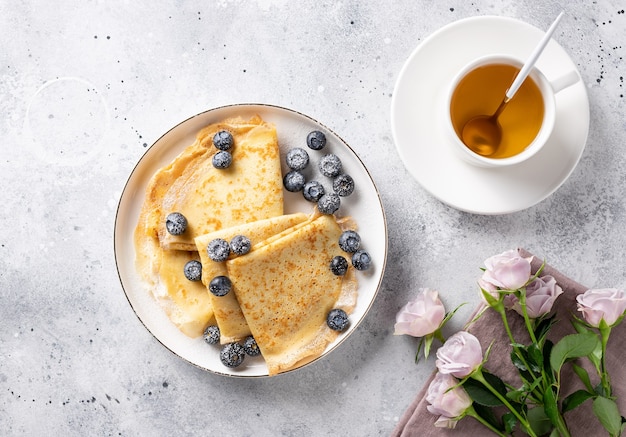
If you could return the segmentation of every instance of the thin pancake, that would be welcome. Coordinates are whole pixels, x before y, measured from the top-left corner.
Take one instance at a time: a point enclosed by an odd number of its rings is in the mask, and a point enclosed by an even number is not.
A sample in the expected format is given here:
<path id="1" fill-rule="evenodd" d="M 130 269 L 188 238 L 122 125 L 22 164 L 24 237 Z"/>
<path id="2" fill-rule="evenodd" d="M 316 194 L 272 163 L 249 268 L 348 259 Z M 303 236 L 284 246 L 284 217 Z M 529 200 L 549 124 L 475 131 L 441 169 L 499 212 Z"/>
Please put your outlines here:
<path id="1" fill-rule="evenodd" d="M 211 303 L 207 295 L 206 288 L 200 281 L 193 282 L 186 279 L 183 272 L 184 266 L 188 260 L 199 259 L 197 252 L 166 250 L 161 248 L 155 232 L 151 234 L 145 231 L 145 221 L 137 230 L 135 235 L 136 249 L 137 254 L 136 263 L 137 270 L 153 295 L 158 304 L 162 307 L 172 322 L 185 334 L 191 337 L 201 336 L 205 327 L 212 321 L 213 311 Z"/>
<path id="2" fill-rule="evenodd" d="M 330 261 L 334 256 L 345 255 L 338 246 L 338 239 L 342 231 L 333 216 L 324 215 L 268 243 L 259 245 L 247 255 L 227 261 L 228 273 L 233 283 L 235 293 L 253 335 L 267 364 L 269 376 L 291 368 L 302 360 L 309 360 L 321 355 L 327 345 L 337 337 L 338 333 L 327 326 L 326 319 L 328 312 L 340 303 L 348 314 L 352 312 L 356 301 L 356 282 L 351 267 L 346 277 L 335 276 L 330 270 Z"/>
<path id="3" fill-rule="evenodd" d="M 158 232 L 160 244 L 167 249 L 195 251 L 194 237 L 224 228 L 283 214 L 283 194 L 279 150 L 275 127 L 257 116 L 247 121 L 240 118 L 234 118 L 208 126 L 200 131 L 195 142 L 184 150 L 172 163 L 155 174 L 148 190 L 142 214 Z M 228 130 L 233 136 L 232 163 L 229 168 L 220 170 L 213 167 L 212 158 L 217 151 L 212 142 L 213 135 L 220 130 Z M 188 226 L 184 234 L 176 236 L 169 234 L 165 228 L 165 217 L 172 212 L 179 212 L 187 218 Z"/>
<path id="4" fill-rule="evenodd" d="M 172 321 L 187 335 L 197 336 L 212 316 L 213 312 L 204 284 L 188 284 L 181 265 L 182 259 L 189 258 L 196 250 L 194 237 L 225 227 L 258 220 L 283 214 L 283 196 L 279 154 L 275 127 L 256 116 L 248 120 L 234 118 L 207 126 L 199 132 L 194 143 L 187 147 L 168 165 L 159 170 L 149 182 L 134 236 L 136 259 L 136 269 L 158 302 L 164 309 Z M 213 167 L 211 159 L 217 150 L 212 143 L 213 134 L 224 129 L 230 131 L 234 138 L 232 166 L 225 170 L 218 170 Z M 182 236 L 172 236 L 165 229 L 165 216 L 172 211 L 181 212 L 188 220 L 188 229 Z"/>
<path id="5" fill-rule="evenodd" d="M 173 305 L 164 306 L 169 317 L 183 333 L 192 338 L 198 337 L 202 335 L 207 325 L 212 321 L 213 309 L 204 284 L 200 281 L 189 281 L 184 275 L 183 270 L 186 263 L 191 260 L 199 260 L 198 253 L 192 252 L 169 250 L 164 250 L 161 267 L 159 274 L 159 282 L 156 287 L 156 294 L 170 299 Z"/>
<path id="6" fill-rule="evenodd" d="M 206 249 L 208 243 L 214 239 L 219 238 L 229 241 L 237 235 L 243 235 L 249 238 L 253 244 L 264 240 L 282 231 L 306 220 L 308 216 L 303 213 L 296 213 L 262 220 L 224 229 L 194 238 L 202 265 L 202 280 L 207 287 L 212 279 L 217 276 L 228 275 L 226 264 L 212 261 L 208 256 Z M 241 340 L 252 333 L 244 317 L 234 292 L 218 297 L 204 289 L 212 305 L 216 321 L 220 331 L 221 344 Z"/>

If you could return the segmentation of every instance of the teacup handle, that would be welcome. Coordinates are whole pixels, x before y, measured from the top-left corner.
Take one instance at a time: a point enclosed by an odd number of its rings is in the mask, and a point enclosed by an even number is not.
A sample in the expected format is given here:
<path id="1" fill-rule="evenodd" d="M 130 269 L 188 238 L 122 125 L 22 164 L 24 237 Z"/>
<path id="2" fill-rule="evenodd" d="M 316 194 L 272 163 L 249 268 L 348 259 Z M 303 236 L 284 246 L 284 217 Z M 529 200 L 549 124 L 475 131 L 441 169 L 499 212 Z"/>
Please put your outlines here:
<path id="1" fill-rule="evenodd" d="M 572 70 L 567 73 L 561 76 L 554 80 L 550 81 L 550 84 L 555 94 L 566 88 L 567 88 L 575 84 L 580 80 L 581 80 L 580 76 L 576 70 Z"/>

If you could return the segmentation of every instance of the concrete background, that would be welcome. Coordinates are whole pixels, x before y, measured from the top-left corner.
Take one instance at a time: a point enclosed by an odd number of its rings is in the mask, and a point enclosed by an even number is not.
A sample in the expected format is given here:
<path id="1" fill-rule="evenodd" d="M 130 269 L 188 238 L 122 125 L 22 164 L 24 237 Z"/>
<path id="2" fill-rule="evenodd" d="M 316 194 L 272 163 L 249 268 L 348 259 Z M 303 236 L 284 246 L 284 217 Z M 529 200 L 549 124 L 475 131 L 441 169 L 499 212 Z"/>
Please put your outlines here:
<path id="1" fill-rule="evenodd" d="M 626 22 L 623 2 L 602 0 L 569 2 L 517 0 L 464 1 L 284 1 L 92 1 L 78 2 L 0 2 L 0 186 L 0 428 L 3 435 L 239 435 L 388 435 L 433 368 L 433 360 L 415 365 L 416 339 L 392 335 L 396 311 L 422 287 L 438 288 L 448 309 L 468 301 L 448 329 L 459 328 L 479 299 L 474 285 L 484 258 L 511 248 L 525 247 L 584 284 L 595 287 L 626 287 L 625 250 L 626 111 L 624 94 Z M 359 329 L 330 356 L 304 369 L 275 378 L 253 379 L 224 378 L 191 366 L 162 347 L 141 324 L 130 307 L 118 280 L 113 250 L 113 233 L 117 204 L 127 178 L 147 147 L 178 122 L 207 109 L 231 103 L 268 103 L 302 111 L 333 129 L 359 154 L 376 182 L 386 209 L 389 233 L 389 254 L 385 278 L 374 305 Z M 390 102 L 397 75 L 411 51 L 433 31 L 456 20 L 477 15 L 496 15 L 517 18 L 545 30 L 563 6 L 567 13 L 554 37 L 575 61 L 588 88 L 591 112 L 589 141 L 578 167 L 557 192 L 536 206 L 511 215 L 485 216 L 459 212 L 434 199 L 410 177 L 397 154 L 390 132 Z"/>

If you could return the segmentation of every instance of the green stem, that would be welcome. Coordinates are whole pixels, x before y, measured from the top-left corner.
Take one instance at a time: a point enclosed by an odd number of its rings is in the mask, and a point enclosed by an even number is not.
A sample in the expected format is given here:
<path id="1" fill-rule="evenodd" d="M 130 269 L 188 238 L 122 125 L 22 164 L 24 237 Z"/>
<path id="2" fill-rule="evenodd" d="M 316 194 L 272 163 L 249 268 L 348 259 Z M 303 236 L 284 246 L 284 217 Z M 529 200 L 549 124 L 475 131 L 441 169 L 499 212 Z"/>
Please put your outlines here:
<path id="1" fill-rule="evenodd" d="M 522 293 L 521 290 L 518 297 L 520 305 L 522 309 L 523 317 L 525 324 L 531 340 L 534 343 L 538 345 L 537 340 L 527 311 L 525 289 Z"/>
<path id="2" fill-rule="evenodd" d="M 541 345 L 537 340 L 535 333 L 534 325 L 528 315 L 526 303 L 526 296 L 525 291 L 520 293 L 519 299 L 521 308 L 522 308 L 523 317 L 527 331 L 528 331 L 531 341 L 538 346 L 539 350 L 543 350 L 543 341 Z M 541 367 L 541 368 L 542 392 L 549 389 L 550 383 L 547 377 L 544 366 Z M 557 397 L 558 395 L 558 388 L 557 390 Z"/>
<path id="3" fill-rule="evenodd" d="M 515 346 L 517 343 L 513 335 L 509 325 L 505 310 L 503 308 L 501 311 L 497 311 L 500 313 L 503 323 L 505 330 L 506 331 L 513 348 L 517 351 L 520 347 Z M 518 356 L 530 374 L 534 376 L 531 372 L 531 368 L 521 353 L 518 353 Z"/>
<path id="4" fill-rule="evenodd" d="M 516 342 L 513 336 L 512 332 L 508 323 L 508 320 L 504 309 L 500 310 L 502 311 L 497 311 L 499 312 L 502 319 L 505 330 L 512 344 L 516 344 Z"/>
<path id="5" fill-rule="evenodd" d="M 480 369 L 470 376 L 480 382 L 501 401 L 518 420 L 523 427 L 525 431 L 529 436 L 533 437 L 537 437 L 536 435 L 530 426 L 529 422 L 511 405 L 507 399 L 487 382 L 483 375 Z"/>
<path id="6" fill-rule="evenodd" d="M 479 415 L 478 414 L 473 407 L 474 406 L 470 406 L 466 411 L 466 415 L 474 418 L 475 419 L 494 433 L 501 437 L 507 437 L 507 435 L 503 433 L 492 425 Z"/>
<path id="7" fill-rule="evenodd" d="M 503 307 L 499 312 L 501 316 L 507 334 L 513 346 L 513 350 L 519 351 L 519 347 L 515 346 L 517 343 L 513 336 L 512 332 L 508 323 L 508 320 L 506 316 L 506 312 Z M 524 297 L 522 306 L 523 312 L 523 316 L 529 334 L 535 343 L 537 343 L 535 338 L 534 331 L 530 325 L 530 321 L 527 314 L 525 302 L 525 298 Z M 546 386 L 546 376 L 544 371 L 542 368 L 541 375 L 543 383 L 540 391 L 536 387 L 532 392 L 534 395 L 540 402 L 543 398 L 543 392 Z M 517 355 L 527 369 L 529 374 L 536 380 L 534 373 L 522 353 L 518 353 Z M 518 298 L 522 304 L 521 293 L 518 293 Z"/>
<path id="8" fill-rule="evenodd" d="M 557 415 L 558 420 L 557 421 L 556 428 L 559 433 L 561 437 L 571 437 L 571 436 L 561 412 L 559 411 L 558 410 Z"/>
<path id="9" fill-rule="evenodd" d="M 611 327 L 604 328 L 606 329 L 600 328 L 601 340 L 602 349 L 601 364 L 601 383 L 604 391 L 605 397 L 610 398 L 612 397 L 611 389 L 610 378 L 606 368 L 606 354 L 607 346 L 609 338 L 611 331 Z"/>

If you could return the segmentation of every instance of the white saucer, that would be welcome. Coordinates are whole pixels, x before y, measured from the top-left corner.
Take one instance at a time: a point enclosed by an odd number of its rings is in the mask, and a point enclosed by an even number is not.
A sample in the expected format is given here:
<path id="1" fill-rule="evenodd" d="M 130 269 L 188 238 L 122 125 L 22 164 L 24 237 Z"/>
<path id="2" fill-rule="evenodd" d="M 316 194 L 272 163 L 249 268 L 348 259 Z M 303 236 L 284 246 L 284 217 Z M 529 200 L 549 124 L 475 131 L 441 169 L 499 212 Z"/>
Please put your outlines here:
<path id="1" fill-rule="evenodd" d="M 556 119 L 554 131 L 545 147 L 528 161 L 506 169 L 480 168 L 458 159 L 446 138 L 443 126 L 444 103 L 447 88 L 457 71 L 472 60 L 486 54 L 507 53 L 525 59 L 545 32 L 515 19 L 491 16 L 480 16 L 461 20 L 445 26 L 427 38 L 413 51 L 400 72 L 393 94 L 391 113 L 392 134 L 400 156 L 408 170 L 425 189 L 441 201 L 459 210 L 481 214 L 502 214 L 515 212 L 533 206 L 548 197 L 562 185 L 578 163 L 586 144 L 589 127 L 589 104 L 585 85 L 582 80 L 558 93 L 556 97 Z M 552 81 L 571 70 L 577 70 L 576 66 L 561 46 L 552 39 L 535 65 Z"/>

